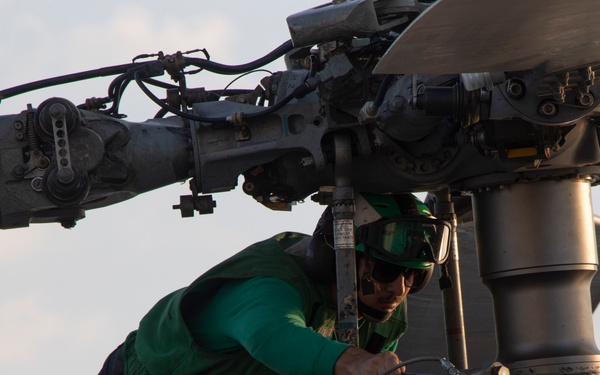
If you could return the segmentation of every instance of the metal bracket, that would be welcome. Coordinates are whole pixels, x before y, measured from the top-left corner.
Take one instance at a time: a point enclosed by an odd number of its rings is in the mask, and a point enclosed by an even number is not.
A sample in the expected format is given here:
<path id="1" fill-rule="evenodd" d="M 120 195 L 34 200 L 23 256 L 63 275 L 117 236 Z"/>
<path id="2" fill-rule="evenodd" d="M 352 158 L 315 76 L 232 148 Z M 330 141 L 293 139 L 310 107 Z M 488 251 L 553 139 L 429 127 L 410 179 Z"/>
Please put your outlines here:
<path id="1" fill-rule="evenodd" d="M 452 224 L 451 254 L 446 264 L 447 270 L 452 282 L 452 287 L 443 289 L 442 292 L 446 332 L 446 340 L 448 355 L 448 359 L 458 368 L 463 369 L 468 368 L 468 359 L 466 341 L 466 337 L 462 299 L 462 291 L 460 275 L 458 243 L 457 230 L 457 218 L 454 206 L 448 189 L 435 192 L 436 200 L 434 209 L 436 217 L 446 220 Z"/>
<path id="2" fill-rule="evenodd" d="M 335 151 L 335 187 L 333 193 L 333 210 L 334 248 L 336 256 L 337 303 L 338 309 L 338 339 L 342 342 L 358 347 L 359 342 L 358 327 L 356 268 L 354 230 L 354 195 L 350 180 L 351 164 L 351 142 L 348 134 L 337 134 L 334 139 Z"/>

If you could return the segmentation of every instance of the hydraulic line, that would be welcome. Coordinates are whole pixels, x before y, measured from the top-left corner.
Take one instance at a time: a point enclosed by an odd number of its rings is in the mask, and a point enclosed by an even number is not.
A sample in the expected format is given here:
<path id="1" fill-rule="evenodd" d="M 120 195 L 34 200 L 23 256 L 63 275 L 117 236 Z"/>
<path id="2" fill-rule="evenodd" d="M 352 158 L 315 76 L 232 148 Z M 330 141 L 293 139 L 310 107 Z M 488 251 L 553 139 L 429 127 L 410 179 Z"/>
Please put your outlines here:
<path id="1" fill-rule="evenodd" d="M 176 115 L 189 120 L 208 123 L 230 122 L 227 117 L 205 117 L 193 115 L 182 111 L 167 104 L 153 94 L 144 83 L 142 78 L 140 76 L 139 71 L 134 74 L 134 79 L 140 88 L 149 98 L 163 109 Z M 280 109 L 301 93 L 305 95 L 305 86 L 299 86 L 300 90 L 296 90 L 273 106 L 267 107 L 263 111 L 245 114 L 242 115 L 244 119 L 252 119 L 261 117 L 272 113 Z"/>
<path id="2" fill-rule="evenodd" d="M 388 89 L 393 77 L 392 75 L 385 75 L 381 83 L 375 99 L 374 102 L 374 107 L 379 108 L 383 102 L 384 99 Z"/>
<path id="3" fill-rule="evenodd" d="M 291 40 L 288 40 L 278 47 L 263 57 L 248 63 L 240 65 L 227 65 L 218 63 L 204 59 L 187 57 L 184 59 L 186 66 L 192 65 L 218 74 L 231 75 L 243 73 L 257 69 L 277 59 L 287 53 L 293 50 L 293 45 Z"/>
<path id="4" fill-rule="evenodd" d="M 15 96 L 32 91 L 53 86 L 75 82 L 89 79 L 121 74 L 126 72 L 130 69 L 134 68 L 140 65 L 139 63 L 130 63 L 126 64 L 112 66 L 76 73 L 50 78 L 37 81 L 2 90 L 0 90 L 0 100 L 6 99 Z"/>
<path id="5" fill-rule="evenodd" d="M 446 370 L 449 375 L 458 375 L 459 372 L 447 359 L 438 357 L 428 356 L 419 357 L 400 362 L 400 363 L 386 370 L 378 375 L 386 375 L 398 369 L 411 364 L 421 362 L 431 361 L 435 362 L 439 362 L 442 367 Z"/>

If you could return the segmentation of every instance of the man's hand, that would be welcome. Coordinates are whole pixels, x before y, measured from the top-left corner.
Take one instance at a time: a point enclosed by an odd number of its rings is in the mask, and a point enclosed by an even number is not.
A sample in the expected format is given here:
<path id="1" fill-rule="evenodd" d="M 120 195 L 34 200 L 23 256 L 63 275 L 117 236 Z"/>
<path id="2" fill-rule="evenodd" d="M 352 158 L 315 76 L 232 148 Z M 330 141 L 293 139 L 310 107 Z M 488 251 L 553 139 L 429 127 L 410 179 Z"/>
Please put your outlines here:
<path id="1" fill-rule="evenodd" d="M 393 352 L 386 352 L 375 354 L 371 354 L 361 349 L 350 347 L 343 352 L 335 363 L 334 370 L 334 375 L 378 375 L 400 363 L 399 358 Z M 390 373 L 390 375 L 402 375 L 406 369 L 403 367 Z"/>

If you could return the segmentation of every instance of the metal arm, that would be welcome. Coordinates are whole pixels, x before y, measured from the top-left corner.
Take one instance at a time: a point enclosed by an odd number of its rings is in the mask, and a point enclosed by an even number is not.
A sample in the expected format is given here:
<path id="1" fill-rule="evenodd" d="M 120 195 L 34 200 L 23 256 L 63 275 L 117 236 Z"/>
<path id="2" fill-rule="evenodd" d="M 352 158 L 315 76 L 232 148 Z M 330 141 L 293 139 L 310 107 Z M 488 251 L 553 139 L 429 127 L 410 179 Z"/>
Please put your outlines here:
<path id="1" fill-rule="evenodd" d="M 338 313 L 338 332 L 341 341 L 359 347 L 358 320 L 356 262 L 354 232 L 354 194 L 351 185 L 350 171 L 352 147 L 349 137 L 343 134 L 338 134 L 335 139 L 335 164 L 336 184 L 333 192 L 334 242 L 334 248 L 336 256 L 336 261 Z"/>

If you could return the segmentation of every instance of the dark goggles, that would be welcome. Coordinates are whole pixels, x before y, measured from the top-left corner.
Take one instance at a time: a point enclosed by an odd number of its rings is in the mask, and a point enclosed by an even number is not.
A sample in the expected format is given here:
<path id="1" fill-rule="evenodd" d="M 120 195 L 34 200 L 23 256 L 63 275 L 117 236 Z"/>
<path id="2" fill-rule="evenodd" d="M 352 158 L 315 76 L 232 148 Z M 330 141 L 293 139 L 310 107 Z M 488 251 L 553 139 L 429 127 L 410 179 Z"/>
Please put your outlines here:
<path id="1" fill-rule="evenodd" d="M 443 220 L 421 216 L 399 216 L 384 218 L 371 223 L 359 226 L 356 231 L 356 243 L 362 243 L 370 250 L 374 250 L 377 255 L 387 262 L 406 262 L 416 260 L 420 260 L 442 265 L 447 260 L 449 253 L 451 224 Z"/>
<path id="2" fill-rule="evenodd" d="M 375 261 L 371 273 L 372 278 L 376 281 L 382 283 L 391 283 L 397 280 L 400 276 L 404 276 L 404 285 L 409 288 L 421 284 L 426 276 L 427 270 L 425 269 L 418 269 L 395 265 L 387 263 Z"/>

